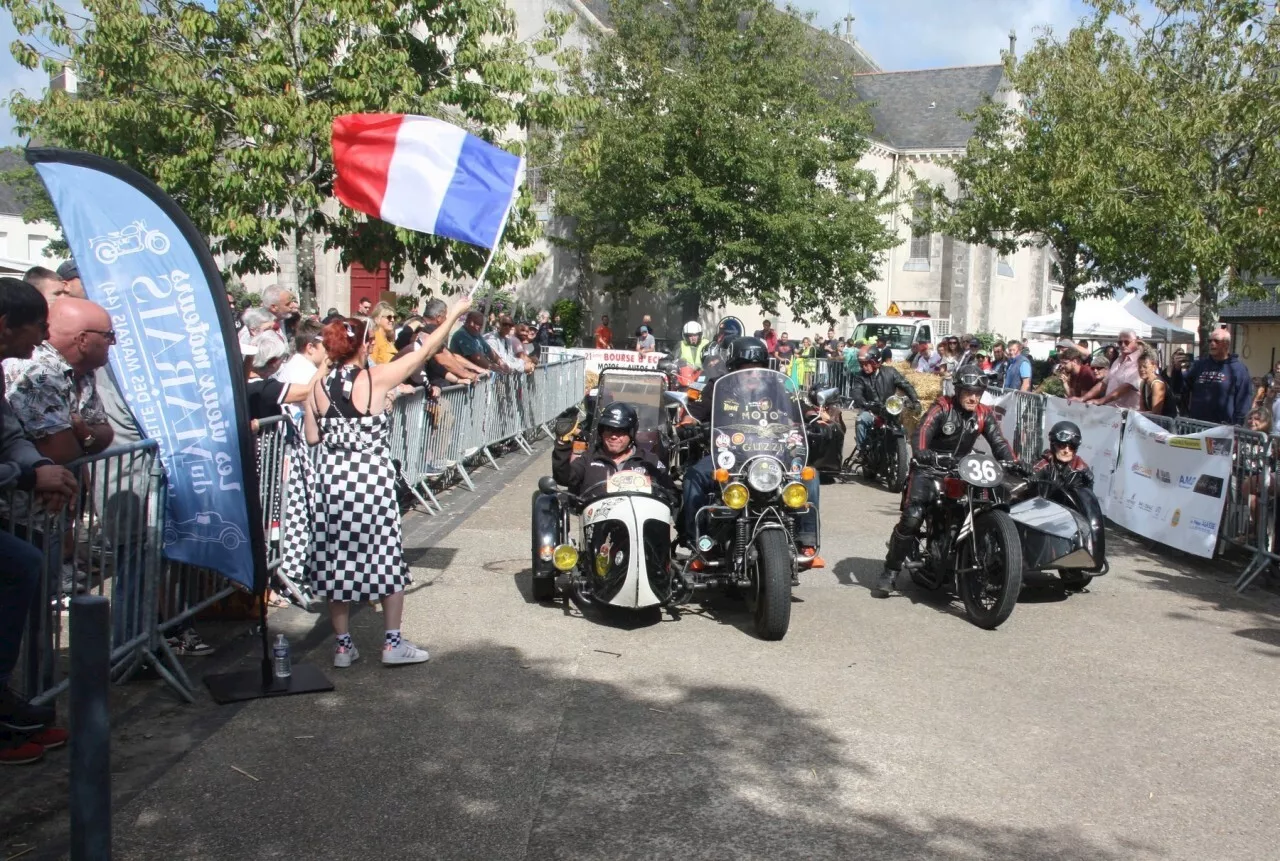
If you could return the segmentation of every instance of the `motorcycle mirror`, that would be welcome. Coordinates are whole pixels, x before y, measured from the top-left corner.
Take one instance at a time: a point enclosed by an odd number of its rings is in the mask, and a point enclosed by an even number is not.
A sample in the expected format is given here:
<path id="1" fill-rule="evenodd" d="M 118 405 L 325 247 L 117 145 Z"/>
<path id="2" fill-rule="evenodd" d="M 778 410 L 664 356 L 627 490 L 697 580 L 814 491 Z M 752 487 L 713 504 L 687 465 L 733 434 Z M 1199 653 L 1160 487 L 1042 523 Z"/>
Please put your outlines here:
<path id="1" fill-rule="evenodd" d="M 676 403 L 687 408 L 688 404 L 688 396 L 686 392 L 681 392 L 665 391 L 663 394 L 665 399 L 670 402 Z"/>
<path id="2" fill-rule="evenodd" d="M 550 476 L 542 476 L 538 482 L 538 487 L 539 491 L 545 494 L 553 494 L 557 492 L 558 486 L 554 478 Z"/>
<path id="3" fill-rule="evenodd" d="M 814 402 L 819 406 L 824 406 L 829 402 L 834 399 L 838 392 L 838 388 L 833 387 L 825 389 L 817 390 L 813 393 Z"/>

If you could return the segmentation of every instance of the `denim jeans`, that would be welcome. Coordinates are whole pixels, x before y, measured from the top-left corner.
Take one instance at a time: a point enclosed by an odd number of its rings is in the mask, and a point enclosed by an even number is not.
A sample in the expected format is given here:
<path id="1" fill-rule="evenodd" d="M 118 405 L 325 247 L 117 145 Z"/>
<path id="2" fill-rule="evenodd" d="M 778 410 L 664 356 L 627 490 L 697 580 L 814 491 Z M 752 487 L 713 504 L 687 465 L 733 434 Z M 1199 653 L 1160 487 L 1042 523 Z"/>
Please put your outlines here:
<path id="1" fill-rule="evenodd" d="M 44 559 L 40 550 L 26 541 L 7 533 L 0 533 L 0 557 L 5 561 L 0 567 L 0 687 L 7 686 L 15 666 L 31 607 L 39 591 L 41 573 Z"/>
<path id="2" fill-rule="evenodd" d="M 867 436 L 874 423 L 875 416 L 871 411 L 864 411 L 859 414 L 856 422 L 855 433 L 856 446 L 860 453 L 864 447 Z"/>

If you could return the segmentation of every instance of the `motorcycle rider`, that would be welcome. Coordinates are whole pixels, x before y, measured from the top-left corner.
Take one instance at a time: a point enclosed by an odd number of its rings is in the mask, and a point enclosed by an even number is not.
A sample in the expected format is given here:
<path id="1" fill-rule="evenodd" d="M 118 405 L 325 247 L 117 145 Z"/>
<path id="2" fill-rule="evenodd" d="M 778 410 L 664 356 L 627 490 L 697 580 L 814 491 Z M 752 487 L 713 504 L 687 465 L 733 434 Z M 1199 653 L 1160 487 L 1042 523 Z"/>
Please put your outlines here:
<path id="1" fill-rule="evenodd" d="M 875 421 L 875 413 L 866 408 L 873 404 L 883 404 L 898 390 L 905 395 L 913 409 L 918 409 L 920 405 L 918 394 L 910 382 L 895 368 L 890 365 L 882 365 L 875 351 L 870 350 L 858 358 L 861 373 L 852 377 L 850 395 L 853 405 L 861 410 L 855 426 L 855 437 L 858 454 L 860 458 L 869 431 Z"/>
<path id="2" fill-rule="evenodd" d="M 712 458 L 709 453 L 685 470 L 683 481 L 683 498 L 679 540 L 691 549 L 696 531 L 696 517 L 699 510 L 708 503 L 714 483 Z M 730 344 L 725 363 L 727 372 L 731 373 L 746 368 L 767 368 L 769 359 L 767 347 L 762 340 L 754 337 L 738 337 Z M 816 559 L 817 548 L 818 504 L 819 482 L 815 474 L 815 479 L 804 482 L 809 493 L 811 508 L 796 517 L 797 539 L 803 556 Z M 703 433 L 703 426 L 710 420 L 716 385 L 724 376 L 718 376 L 710 380 L 701 397 L 690 403 L 689 414 L 701 424 L 682 427 L 681 434 Z M 826 429 L 814 429 L 821 433 L 827 433 Z"/>
<path id="3" fill-rule="evenodd" d="M 1049 434 L 1050 448 L 1032 468 L 1032 479 L 1037 482 L 1051 483 L 1066 488 L 1082 487 L 1092 489 L 1094 481 L 1093 471 L 1078 454 L 1082 438 L 1081 431 L 1075 423 L 1068 421 L 1059 421 L 1051 428 Z"/>
<path id="4" fill-rule="evenodd" d="M 679 357 L 681 363 L 695 367 L 701 367 L 707 344 L 702 341 L 703 327 L 696 321 L 690 321 L 683 325 L 682 342 L 680 346 Z"/>
<path id="5" fill-rule="evenodd" d="M 666 492 L 673 501 L 676 495 L 675 487 L 665 465 L 654 456 L 640 449 L 634 444 L 639 422 L 637 411 L 630 403 L 614 402 L 605 407 L 597 422 L 597 443 L 577 459 L 572 458 L 572 437 L 567 434 L 558 439 L 552 452 L 552 474 L 557 483 L 568 488 L 571 493 L 589 502 L 606 494 L 607 479 L 620 472 L 634 472 L 649 476 L 653 484 Z"/>
<path id="6" fill-rule="evenodd" d="M 981 398 L 986 389 L 986 377 L 977 366 L 967 365 L 957 369 L 953 379 L 956 395 L 940 397 L 922 419 L 913 439 L 913 464 L 935 465 L 940 454 L 958 459 L 970 453 L 979 436 L 985 438 L 994 459 L 1009 464 L 1016 463 L 1016 458 L 991 408 L 981 403 Z M 913 469 L 909 480 L 902 515 L 891 536 L 884 569 L 871 593 L 875 598 L 887 598 L 895 588 L 896 577 L 916 544 L 925 513 L 936 500 L 937 489 L 933 475 Z"/>
<path id="7" fill-rule="evenodd" d="M 729 346 L 737 339 L 744 335 L 744 329 L 740 321 L 734 317 L 727 317 L 719 322 L 717 334 L 712 343 L 708 344 L 703 354 L 704 361 L 710 357 L 718 355 L 724 357 L 729 354 Z"/>

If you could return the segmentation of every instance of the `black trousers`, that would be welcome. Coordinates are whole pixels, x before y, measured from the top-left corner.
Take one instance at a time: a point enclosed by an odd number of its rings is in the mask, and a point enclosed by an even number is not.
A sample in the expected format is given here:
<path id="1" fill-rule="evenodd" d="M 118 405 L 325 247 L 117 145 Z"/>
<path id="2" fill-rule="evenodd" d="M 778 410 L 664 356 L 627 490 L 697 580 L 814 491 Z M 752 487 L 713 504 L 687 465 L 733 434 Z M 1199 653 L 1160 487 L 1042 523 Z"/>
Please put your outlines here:
<path id="1" fill-rule="evenodd" d="M 926 512 L 937 499 L 937 484 L 932 475 L 913 469 L 908 480 L 905 503 L 901 517 L 891 536 L 885 565 L 887 569 L 899 570 L 915 543 Z"/>

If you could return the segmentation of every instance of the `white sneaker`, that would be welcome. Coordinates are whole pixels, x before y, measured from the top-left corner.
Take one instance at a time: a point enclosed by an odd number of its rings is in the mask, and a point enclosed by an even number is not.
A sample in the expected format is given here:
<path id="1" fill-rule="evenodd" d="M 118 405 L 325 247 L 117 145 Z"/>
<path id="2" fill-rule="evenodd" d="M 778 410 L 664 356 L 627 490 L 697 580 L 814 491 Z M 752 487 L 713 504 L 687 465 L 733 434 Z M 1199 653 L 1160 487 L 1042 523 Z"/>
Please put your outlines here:
<path id="1" fill-rule="evenodd" d="M 382 653 L 382 664 L 387 665 L 414 664 L 429 661 L 429 655 L 427 650 L 418 647 L 407 640 L 402 639 L 399 645 L 395 647 L 384 646 Z"/>
<path id="2" fill-rule="evenodd" d="M 347 668 L 355 661 L 359 659 L 360 655 L 357 647 L 353 644 L 351 647 L 337 646 L 334 654 L 333 665 L 338 668 Z"/>

